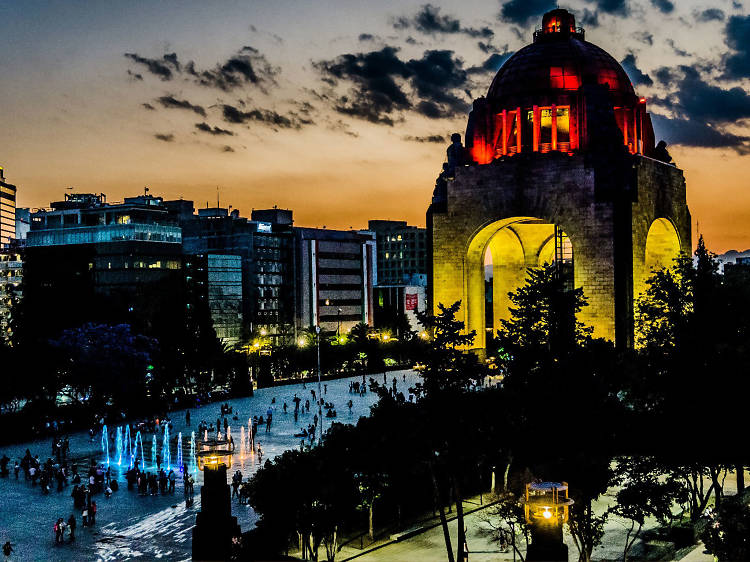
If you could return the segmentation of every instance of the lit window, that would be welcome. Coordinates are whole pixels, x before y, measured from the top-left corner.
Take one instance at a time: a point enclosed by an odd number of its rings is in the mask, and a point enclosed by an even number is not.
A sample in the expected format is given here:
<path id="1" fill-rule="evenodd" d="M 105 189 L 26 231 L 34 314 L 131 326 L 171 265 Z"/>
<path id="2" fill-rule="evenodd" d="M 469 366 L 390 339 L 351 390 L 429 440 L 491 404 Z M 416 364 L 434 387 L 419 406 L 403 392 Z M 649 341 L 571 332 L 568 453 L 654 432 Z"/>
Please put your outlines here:
<path id="1" fill-rule="evenodd" d="M 570 143 L 570 127 L 569 108 L 557 107 L 557 141 L 559 149 L 563 150 L 568 149 L 564 146 L 561 146 L 562 143 Z"/>
<path id="2" fill-rule="evenodd" d="M 577 90 L 580 84 L 580 82 L 575 69 L 568 67 L 550 67 L 550 84 L 551 88 L 571 90 Z"/>

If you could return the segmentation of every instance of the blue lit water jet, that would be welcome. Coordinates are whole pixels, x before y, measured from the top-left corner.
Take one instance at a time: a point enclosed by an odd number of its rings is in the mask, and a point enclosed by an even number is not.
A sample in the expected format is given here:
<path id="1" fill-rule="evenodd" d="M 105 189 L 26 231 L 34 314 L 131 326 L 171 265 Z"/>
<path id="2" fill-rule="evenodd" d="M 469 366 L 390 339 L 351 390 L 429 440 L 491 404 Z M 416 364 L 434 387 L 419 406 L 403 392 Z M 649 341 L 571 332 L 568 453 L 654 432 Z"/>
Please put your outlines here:
<path id="1" fill-rule="evenodd" d="M 152 459 L 152 469 L 157 469 L 157 440 L 156 435 L 153 435 L 152 440 L 152 448 L 151 453 Z"/>
<path id="2" fill-rule="evenodd" d="M 190 472 L 197 474 L 197 463 L 195 443 L 195 432 L 191 432 L 190 447 Z"/>
<path id="3" fill-rule="evenodd" d="M 122 429 L 119 425 L 116 429 L 116 436 L 115 443 L 116 449 L 115 456 L 117 460 L 117 465 L 120 466 L 122 461 L 123 451 Z"/>
<path id="4" fill-rule="evenodd" d="M 183 459 L 183 453 L 182 446 L 183 448 L 182 439 L 182 433 L 180 432 L 178 433 L 177 448 L 177 467 L 181 473 L 184 472 Z"/>
<path id="5" fill-rule="evenodd" d="M 102 452 L 106 459 L 106 464 L 109 465 L 110 463 L 109 452 L 108 431 L 106 423 L 102 429 L 102 435 L 101 440 Z"/>
<path id="6" fill-rule="evenodd" d="M 140 463 L 139 470 L 145 470 L 146 466 L 142 441 L 141 432 L 137 431 L 135 438 L 134 445 L 134 453 L 133 458 L 131 464 L 136 467 L 137 463 L 140 458 Z M 139 448 L 140 444 L 140 457 L 138 456 Z"/>
<path id="7" fill-rule="evenodd" d="M 130 424 L 126 425 L 124 441 L 125 449 L 125 455 L 128 462 L 128 468 L 132 469 L 134 465 L 134 459 L 131 440 L 130 429 Z"/>
<path id="8" fill-rule="evenodd" d="M 169 438 L 169 426 L 165 424 L 163 437 L 162 452 L 162 463 L 166 471 L 170 471 L 171 460 L 171 456 Z"/>

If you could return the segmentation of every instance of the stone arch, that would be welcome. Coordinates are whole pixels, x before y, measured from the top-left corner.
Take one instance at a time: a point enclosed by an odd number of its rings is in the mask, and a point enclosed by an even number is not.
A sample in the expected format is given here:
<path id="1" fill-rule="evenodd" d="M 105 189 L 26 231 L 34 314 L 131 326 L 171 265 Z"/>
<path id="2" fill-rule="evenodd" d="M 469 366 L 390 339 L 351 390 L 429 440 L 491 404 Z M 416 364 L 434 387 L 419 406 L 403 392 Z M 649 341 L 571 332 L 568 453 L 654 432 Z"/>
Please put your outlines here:
<path id="1" fill-rule="evenodd" d="M 646 238 L 643 257 L 644 265 L 637 289 L 637 295 L 641 294 L 645 289 L 646 282 L 653 272 L 662 268 L 671 266 L 672 262 L 681 252 L 682 247 L 679 235 L 672 221 L 663 217 L 655 219 L 650 225 Z"/>
<path id="2" fill-rule="evenodd" d="M 544 261 L 551 262 L 554 258 L 554 224 L 536 217 L 515 217 L 487 223 L 475 232 L 468 243 L 464 260 L 464 286 L 463 297 L 466 314 L 465 320 L 467 330 L 476 332 L 474 347 L 483 349 L 486 345 L 485 276 L 484 271 L 486 253 L 490 253 L 492 260 L 493 282 L 493 329 L 498 329 L 500 320 L 509 318 L 510 301 L 507 294 L 514 291 L 525 282 L 527 268 L 543 265 Z M 551 259 L 547 255 L 552 244 Z"/>

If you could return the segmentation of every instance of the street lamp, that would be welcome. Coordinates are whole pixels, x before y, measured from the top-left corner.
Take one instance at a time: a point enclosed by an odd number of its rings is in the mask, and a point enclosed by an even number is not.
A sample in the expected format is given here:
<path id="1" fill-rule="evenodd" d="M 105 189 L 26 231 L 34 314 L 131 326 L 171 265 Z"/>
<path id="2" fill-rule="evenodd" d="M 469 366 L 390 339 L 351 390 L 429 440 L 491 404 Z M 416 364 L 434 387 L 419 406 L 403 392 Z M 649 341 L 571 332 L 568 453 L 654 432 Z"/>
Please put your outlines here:
<path id="1" fill-rule="evenodd" d="M 340 339 L 340 331 L 341 323 L 340 316 L 342 312 L 342 308 L 338 308 L 337 311 L 337 339 Z"/>

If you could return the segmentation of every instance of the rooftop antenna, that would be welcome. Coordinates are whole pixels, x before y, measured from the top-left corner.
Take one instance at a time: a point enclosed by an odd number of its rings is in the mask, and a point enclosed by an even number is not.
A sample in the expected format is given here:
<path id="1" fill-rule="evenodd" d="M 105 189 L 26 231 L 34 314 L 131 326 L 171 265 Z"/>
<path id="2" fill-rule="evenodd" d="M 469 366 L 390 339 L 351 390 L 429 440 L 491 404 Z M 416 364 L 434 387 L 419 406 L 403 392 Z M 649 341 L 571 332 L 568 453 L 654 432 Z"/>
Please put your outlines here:
<path id="1" fill-rule="evenodd" d="M 144 196 L 148 196 L 147 195 L 149 191 L 149 187 L 145 186 L 144 187 Z"/>

